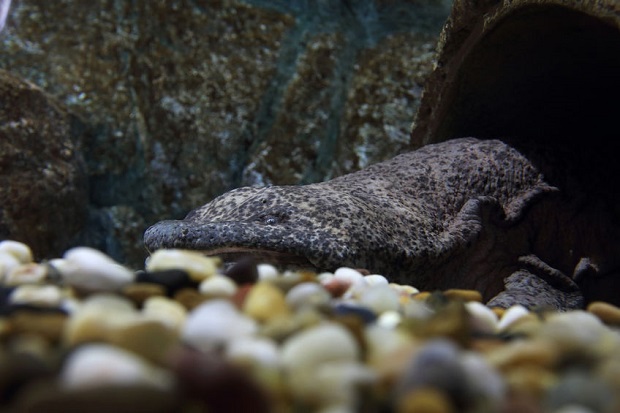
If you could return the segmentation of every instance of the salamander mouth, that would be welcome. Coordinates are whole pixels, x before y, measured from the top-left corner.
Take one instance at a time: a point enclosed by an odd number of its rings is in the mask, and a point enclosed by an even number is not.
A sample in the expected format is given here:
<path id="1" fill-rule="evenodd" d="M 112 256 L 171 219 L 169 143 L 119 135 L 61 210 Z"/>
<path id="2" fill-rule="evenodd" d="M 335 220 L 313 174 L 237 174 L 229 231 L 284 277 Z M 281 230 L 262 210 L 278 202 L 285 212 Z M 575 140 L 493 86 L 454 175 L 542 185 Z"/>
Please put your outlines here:
<path id="1" fill-rule="evenodd" d="M 319 271 L 320 270 L 305 257 L 297 254 L 258 248 L 259 249 L 244 247 L 222 247 L 218 248 L 198 251 L 208 256 L 216 256 L 222 259 L 225 267 L 229 266 L 243 258 L 251 257 L 257 263 L 268 263 L 282 269 L 299 269 Z"/>

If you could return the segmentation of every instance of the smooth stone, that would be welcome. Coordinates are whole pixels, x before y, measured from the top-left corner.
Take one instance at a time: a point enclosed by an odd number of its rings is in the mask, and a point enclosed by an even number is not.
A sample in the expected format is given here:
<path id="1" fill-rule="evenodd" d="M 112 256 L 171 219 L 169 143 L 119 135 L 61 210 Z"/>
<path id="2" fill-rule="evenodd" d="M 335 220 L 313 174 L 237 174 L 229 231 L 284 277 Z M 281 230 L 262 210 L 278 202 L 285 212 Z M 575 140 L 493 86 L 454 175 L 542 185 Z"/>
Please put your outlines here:
<path id="1" fill-rule="evenodd" d="M 507 387 L 497 369 L 494 368 L 483 355 L 472 351 L 464 351 L 461 355 L 460 362 L 465 372 L 469 389 L 470 397 L 475 404 L 484 406 L 491 411 L 497 411 L 500 404 L 506 395 L 507 391 Z"/>
<path id="2" fill-rule="evenodd" d="M 414 352 L 419 346 L 418 341 L 414 339 L 411 335 L 400 329 L 385 328 L 377 324 L 370 324 L 364 330 L 364 341 L 366 344 L 366 360 L 369 366 L 373 368 L 385 382 L 390 384 L 390 392 L 392 384 L 402 377 L 408 367 L 408 363 L 404 362 L 411 359 Z"/>
<path id="3" fill-rule="evenodd" d="M 328 305 L 331 299 L 331 296 L 327 290 L 320 284 L 311 282 L 304 282 L 299 284 L 298 284 L 289 290 L 286 295 L 286 302 L 290 308 L 297 309 L 303 306 L 319 307 Z"/>
<path id="4" fill-rule="evenodd" d="M 302 400 L 311 401 L 322 406 L 331 406 L 336 405 L 349 408 L 355 411 L 360 397 L 360 388 L 373 384 L 377 378 L 377 374 L 361 362 L 334 361 L 329 363 L 324 363 L 317 366 L 314 371 L 307 374 L 293 374 L 288 383 L 293 393 Z"/>
<path id="5" fill-rule="evenodd" d="M 239 311 L 230 301 L 221 299 L 215 299 L 204 302 L 194 309 L 188 316 L 182 331 L 182 337 L 184 342 L 198 349 L 207 350 L 223 346 L 236 339 L 255 334 L 258 329 L 256 322 L 252 319 L 239 312 Z"/>
<path id="6" fill-rule="evenodd" d="M 589 352 L 591 356 L 595 354 L 602 355 L 600 351 L 613 353 L 615 348 L 619 346 L 620 337 L 603 324 L 598 317 L 585 311 L 578 310 L 564 313 L 554 313 L 548 316 L 543 328 L 539 331 L 539 336 L 550 340 L 556 344 L 556 351 L 561 350 L 569 352 Z"/>
<path id="7" fill-rule="evenodd" d="M 548 390 L 543 405 L 550 411 L 555 411 L 570 406 L 577 406 L 597 412 L 604 412 L 609 411 L 614 402 L 614 395 L 610 387 L 605 382 L 594 376 L 581 371 L 573 371 L 561 377 L 553 387 Z"/>
<path id="8" fill-rule="evenodd" d="M 136 282 L 155 283 L 164 287 L 168 296 L 173 296 L 178 291 L 184 288 L 193 287 L 196 283 L 192 281 L 187 272 L 182 270 L 172 269 L 173 270 L 157 271 L 151 272 L 141 271 L 137 273 Z"/>
<path id="9" fill-rule="evenodd" d="M 64 255 L 62 261 L 55 260 L 53 264 L 61 275 L 63 282 L 85 292 L 114 291 L 118 291 L 126 285 L 134 281 L 134 273 L 116 262 L 100 251 L 87 247 L 78 247 L 68 250 Z"/>
<path id="10" fill-rule="evenodd" d="M 482 294 L 478 291 L 474 290 L 456 289 L 449 289 L 444 291 L 443 290 L 443 294 L 450 299 L 456 299 L 468 302 L 472 301 L 477 302 L 482 302 Z"/>
<path id="11" fill-rule="evenodd" d="M 202 294 L 194 288 L 184 288 L 179 290 L 174 294 L 173 299 L 181 304 L 188 310 L 193 310 L 204 302 L 208 300 L 208 297 Z"/>
<path id="12" fill-rule="evenodd" d="M 204 295 L 212 297 L 232 297 L 236 293 L 238 289 L 237 285 L 234 280 L 226 276 L 216 274 L 216 275 L 202 281 L 199 286 L 199 292 Z"/>
<path id="13" fill-rule="evenodd" d="M 400 307 L 400 301 L 397 293 L 387 284 L 377 284 L 368 287 L 361 291 L 359 298 L 359 303 L 364 306 L 368 307 L 378 315 L 387 311 L 398 311 Z"/>
<path id="14" fill-rule="evenodd" d="M 221 262 L 220 258 L 208 257 L 194 251 L 175 249 L 161 249 L 154 252 L 149 258 L 146 264 L 146 271 L 151 272 L 169 270 L 184 270 L 194 282 L 200 282 L 216 274 Z"/>
<path id="15" fill-rule="evenodd" d="M 172 358 L 171 366 L 179 382 L 179 386 L 192 400 L 190 411 L 203 412 L 239 412 L 268 413 L 276 411 L 264 389 L 243 369 L 222 358 L 219 353 L 194 351 L 190 349 L 180 349 Z"/>
<path id="16" fill-rule="evenodd" d="M 166 297 L 156 296 L 147 299 L 143 305 L 142 312 L 145 316 L 153 318 L 158 320 L 176 331 L 180 333 L 184 325 L 187 318 L 187 311 L 183 305 L 178 302 Z"/>
<path id="17" fill-rule="evenodd" d="M 519 305 L 515 305 L 507 309 L 503 314 L 498 323 L 497 327 L 499 331 L 506 329 L 509 325 L 513 323 L 520 318 L 526 316 L 531 312 L 523 306 Z"/>
<path id="18" fill-rule="evenodd" d="M 364 276 L 358 271 L 354 269 L 346 267 L 342 267 L 337 269 L 334 273 L 334 279 L 340 281 L 345 282 L 350 284 L 348 285 L 353 285 L 364 282 Z"/>
<path id="19" fill-rule="evenodd" d="M 9 271 L 5 276 L 4 281 L 4 285 L 9 286 L 15 286 L 25 284 L 39 284 L 45 281 L 48 275 L 48 267 L 37 263 L 29 263 L 25 264 L 22 264 Z"/>
<path id="20" fill-rule="evenodd" d="M 350 362 L 357 361 L 361 355 L 360 352 L 359 344 L 348 330 L 336 323 L 326 322 L 317 326 L 309 328 L 293 335 L 284 342 L 282 346 L 282 362 L 285 369 L 291 371 L 302 371 L 305 369 L 310 369 L 322 363 L 337 361 Z"/>
<path id="21" fill-rule="evenodd" d="M 134 313 L 130 316 L 122 317 L 109 324 L 107 332 L 105 336 L 105 342 L 112 344 L 141 356 L 150 361 L 161 363 L 165 362 L 170 352 L 179 342 L 179 331 L 158 319 L 149 317 L 141 313 Z"/>
<path id="22" fill-rule="evenodd" d="M 399 312 L 395 311 L 387 311 L 378 316 L 377 324 L 382 327 L 393 329 L 400 325 L 403 320 L 403 316 Z"/>
<path id="23" fill-rule="evenodd" d="M 262 281 L 263 280 L 269 280 L 280 277 L 280 274 L 277 268 L 270 264 L 262 263 L 257 265 L 257 271 L 258 279 Z"/>
<path id="24" fill-rule="evenodd" d="M 7 275 L 16 268 L 22 265 L 18 258 L 7 252 L 0 252 L 0 281 L 4 284 L 4 280 Z"/>
<path id="25" fill-rule="evenodd" d="M 338 298 L 344 296 L 351 286 L 350 282 L 332 277 L 332 278 L 326 280 L 321 282 L 323 286 L 330 294 L 334 298 Z"/>
<path id="26" fill-rule="evenodd" d="M 485 305 L 477 301 L 470 301 L 465 303 L 465 307 L 471 317 L 470 319 L 473 332 L 480 334 L 494 334 L 497 330 L 499 320 L 495 312 Z"/>
<path id="27" fill-rule="evenodd" d="M 36 313 L 29 311 L 17 311 L 10 318 L 11 330 L 12 334 L 32 334 L 40 336 L 53 343 L 57 343 L 61 340 L 67 320 L 67 316 L 59 313 Z"/>
<path id="28" fill-rule="evenodd" d="M 251 257 L 242 257 L 225 270 L 224 275 L 228 277 L 238 285 L 247 284 L 255 284 L 259 279 L 256 261 Z"/>
<path id="29" fill-rule="evenodd" d="M 371 309 L 367 307 L 356 304 L 352 302 L 342 302 L 336 304 L 333 308 L 333 312 L 335 316 L 341 316 L 339 317 L 348 316 L 353 316 L 360 320 L 364 323 L 367 324 L 375 322 L 377 318 L 377 314 Z"/>
<path id="30" fill-rule="evenodd" d="M 68 296 L 69 292 L 54 285 L 30 285 L 26 284 L 15 288 L 8 299 L 11 304 L 28 304 L 36 306 L 49 307 L 59 307 L 64 299 Z"/>
<path id="31" fill-rule="evenodd" d="M 51 385 L 47 383 L 41 383 L 30 387 L 24 392 L 19 394 L 19 398 L 15 403 L 19 412 L 57 412 L 122 413 L 166 413 L 183 411 L 179 396 L 176 391 L 165 390 L 148 385 L 125 384 L 121 385 L 115 384 L 110 385 L 106 384 L 91 388 L 65 389 L 57 385 Z"/>
<path id="32" fill-rule="evenodd" d="M 395 411 L 397 413 L 452 413 L 457 411 L 453 405 L 449 397 L 441 390 L 434 388 L 424 388 L 420 389 L 416 389 L 404 395 L 397 400 Z"/>
<path id="33" fill-rule="evenodd" d="M 65 361 L 59 376 L 59 384 L 66 389 L 83 389 L 111 385 L 147 385 L 166 390 L 173 388 L 174 380 L 170 373 L 148 363 L 143 359 L 130 352 L 108 344 L 86 344 L 74 350 Z"/>
<path id="34" fill-rule="evenodd" d="M 129 284 L 122 288 L 122 294 L 133 302 L 138 306 L 142 306 L 143 304 L 148 298 L 156 296 L 163 296 L 167 293 L 164 287 L 160 285 L 152 283 L 144 283 L 135 283 Z"/>
<path id="35" fill-rule="evenodd" d="M 403 397 L 408 393 L 415 390 L 430 387 L 445 392 L 453 402 L 457 408 L 463 409 L 472 402 L 467 374 L 461 362 L 461 356 L 458 348 L 453 342 L 443 339 L 435 339 L 427 342 L 412 359 L 409 363 L 408 367 L 397 386 L 397 397 Z"/>
<path id="36" fill-rule="evenodd" d="M 32 251 L 28 245 L 21 242 L 16 241 L 12 240 L 4 240 L 0 242 L 0 253 L 7 253 L 11 255 L 17 259 L 20 264 L 27 264 L 33 262 L 33 255 Z"/>
<path id="37" fill-rule="evenodd" d="M 561 355 L 558 351 L 556 347 L 551 341 L 537 339 L 535 340 L 516 340 L 499 347 L 497 347 L 486 355 L 488 362 L 499 370 L 506 372 L 508 370 L 520 368 L 524 366 L 536 366 L 543 369 L 553 369 Z"/>
<path id="38" fill-rule="evenodd" d="M 615 325 L 620 325 L 620 308 L 614 305 L 605 302 L 597 301 L 589 304 L 587 308 L 587 311 L 597 316 L 600 320 L 606 324 Z"/>
<path id="39" fill-rule="evenodd" d="M 242 307 L 244 313 L 259 322 L 265 322 L 278 317 L 288 316 L 291 312 L 289 306 L 287 305 L 285 296 L 281 289 L 275 286 L 270 282 L 258 282 L 249 290 Z"/>
<path id="40" fill-rule="evenodd" d="M 278 368 L 280 365 L 280 349 L 277 343 L 272 339 L 261 337 L 254 337 L 251 336 L 239 338 L 241 339 L 231 341 L 226 348 L 226 358 L 239 364 L 245 364 L 249 363 L 253 365 L 257 365 L 268 368 Z"/>
<path id="41" fill-rule="evenodd" d="M 389 282 L 387 278 L 382 275 L 376 274 L 372 274 L 370 275 L 364 276 L 364 281 L 367 286 L 389 285 Z"/>

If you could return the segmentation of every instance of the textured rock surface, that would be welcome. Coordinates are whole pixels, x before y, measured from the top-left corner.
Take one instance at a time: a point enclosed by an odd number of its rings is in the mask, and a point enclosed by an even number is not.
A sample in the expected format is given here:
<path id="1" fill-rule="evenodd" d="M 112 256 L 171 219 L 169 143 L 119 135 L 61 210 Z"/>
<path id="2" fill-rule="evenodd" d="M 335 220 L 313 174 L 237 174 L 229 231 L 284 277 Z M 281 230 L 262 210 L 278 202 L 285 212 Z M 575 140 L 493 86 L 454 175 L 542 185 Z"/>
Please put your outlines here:
<path id="1" fill-rule="evenodd" d="M 0 239 L 11 238 L 30 244 L 39 258 L 59 253 L 69 245 L 85 222 L 87 203 L 86 174 L 78 145 L 72 138 L 76 120 L 56 102 L 33 84 L 25 82 L 0 69 L 0 201 Z"/>
<path id="2" fill-rule="evenodd" d="M 141 247 L 141 232 L 148 224 L 167 217 L 182 217 L 188 210 L 235 186 L 263 183 L 283 184 L 318 181 L 392 156 L 408 145 L 407 133 L 420 96 L 424 74 L 430 71 L 434 41 L 449 10 L 448 2 L 376 1 L 289 2 L 273 0 L 225 0 L 202 3 L 177 1 L 166 2 L 105 0 L 96 7 L 86 0 L 49 2 L 15 1 L 0 41 L 0 67 L 43 88 L 83 119 L 85 156 L 90 184 L 88 222 L 80 242 L 103 249 L 119 259 L 137 265 L 146 255 Z"/>

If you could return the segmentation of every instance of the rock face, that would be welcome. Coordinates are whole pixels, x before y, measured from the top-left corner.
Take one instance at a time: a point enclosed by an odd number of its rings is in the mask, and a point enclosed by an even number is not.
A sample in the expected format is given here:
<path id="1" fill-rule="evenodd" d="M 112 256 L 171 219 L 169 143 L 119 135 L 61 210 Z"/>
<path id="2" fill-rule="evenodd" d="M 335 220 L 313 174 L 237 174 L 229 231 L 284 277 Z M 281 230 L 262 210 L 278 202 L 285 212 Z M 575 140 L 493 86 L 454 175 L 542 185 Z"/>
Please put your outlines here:
<path id="1" fill-rule="evenodd" d="M 79 147 L 72 137 L 77 134 L 72 130 L 76 121 L 56 102 L 37 87 L 0 70 L 0 200 L 0 238 L 10 238 L 29 243 L 40 258 L 59 253 L 68 246 L 85 223 L 87 204 L 86 175 Z"/>
<path id="2" fill-rule="evenodd" d="M 463 136 L 486 138 L 511 137 L 526 144 L 534 140 L 550 151 L 564 152 L 566 168 L 575 171 L 574 175 L 590 192 L 589 197 L 611 201 L 620 217 L 620 180 L 607 178 L 620 172 L 616 159 L 617 149 L 620 82 L 620 5 L 615 0 L 572 2 L 557 0 L 522 0 L 507 2 L 473 2 L 457 0 L 440 37 L 436 69 L 428 78 L 424 95 L 412 132 L 412 146 L 417 146 Z"/>
<path id="3" fill-rule="evenodd" d="M 178 0 L 166 2 L 105 0 L 95 7 L 87 0 L 60 0 L 52 3 L 14 2 L 0 41 L 0 67 L 41 87 L 83 120 L 83 146 L 89 184 L 88 217 L 79 243 L 98 247 L 120 260 L 139 266 L 145 255 L 142 245 L 142 231 L 151 223 L 164 218 L 177 217 L 233 187 L 258 184 L 292 184 L 318 181 L 357 169 L 392 156 L 409 146 L 408 130 L 422 93 L 423 80 L 432 67 L 434 43 L 450 7 L 441 1 L 366 1 L 286 2 L 271 0 L 221 0 L 199 5 Z"/>

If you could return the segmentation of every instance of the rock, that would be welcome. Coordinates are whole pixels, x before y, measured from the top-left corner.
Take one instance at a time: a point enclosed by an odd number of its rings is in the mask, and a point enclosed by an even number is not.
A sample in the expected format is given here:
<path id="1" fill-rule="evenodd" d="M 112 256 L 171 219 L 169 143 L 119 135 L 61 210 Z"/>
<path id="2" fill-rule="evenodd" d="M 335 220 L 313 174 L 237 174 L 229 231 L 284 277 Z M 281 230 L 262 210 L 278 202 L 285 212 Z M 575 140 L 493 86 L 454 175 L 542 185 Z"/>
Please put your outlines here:
<path id="1" fill-rule="evenodd" d="M 122 266 L 100 251 L 86 247 L 78 247 L 68 250 L 64 255 L 64 261 L 55 260 L 52 264 L 60 273 L 63 282 L 85 292 L 110 291 L 117 291 L 134 280 L 134 273 L 126 268 Z"/>
<path id="2" fill-rule="evenodd" d="M 4 282 L 5 277 L 12 271 L 20 266 L 20 260 L 13 255 L 7 252 L 0 252 L 0 281 Z"/>
<path id="3" fill-rule="evenodd" d="M 247 315 L 260 322 L 266 322 L 275 318 L 286 316 L 290 314 L 290 310 L 286 301 L 285 295 L 280 289 L 269 282 L 263 281 L 254 285 L 248 293 L 243 304 L 243 312 Z"/>
<path id="4" fill-rule="evenodd" d="M 257 272 L 259 280 L 267 280 L 271 279 L 276 278 L 279 276 L 279 272 L 276 267 L 270 264 L 269 264 L 262 263 L 257 265 Z"/>
<path id="5" fill-rule="evenodd" d="M 440 390 L 432 388 L 424 388 L 411 391 L 399 399 L 396 404 L 396 413 L 451 413 L 456 411 L 448 396 Z"/>
<path id="6" fill-rule="evenodd" d="M 506 329 L 509 325 L 513 323 L 520 318 L 528 314 L 529 312 L 525 307 L 518 305 L 508 308 L 500 319 L 497 327 L 499 331 Z"/>
<path id="7" fill-rule="evenodd" d="M 378 315 L 388 311 L 398 311 L 400 307 L 399 297 L 395 291 L 385 283 L 380 284 L 370 285 L 361 292 L 359 300 L 360 304 L 366 306 L 374 311 Z"/>
<path id="8" fill-rule="evenodd" d="M 603 322 L 610 325 L 620 325 L 620 308 L 608 303 L 597 301 L 599 302 L 593 302 L 588 305 L 587 311 L 595 315 Z"/>
<path id="9" fill-rule="evenodd" d="M 298 284 L 289 290 L 286 295 L 286 303 L 291 309 L 296 310 L 304 306 L 320 307 L 328 304 L 331 298 L 331 296 L 323 286 L 319 284 L 310 282 L 304 282 L 299 284 Z"/>
<path id="10" fill-rule="evenodd" d="M 477 301 L 472 301 L 465 303 L 466 308 L 471 317 L 471 323 L 473 331 L 480 334 L 492 334 L 496 332 L 498 327 L 498 317 L 492 310 L 483 304 Z"/>
<path id="11" fill-rule="evenodd" d="M 184 270 L 172 270 L 148 272 L 140 271 L 136 274 L 136 282 L 154 283 L 155 284 L 162 285 L 166 290 L 167 296 L 173 296 L 178 291 L 183 288 L 191 287 L 195 285 L 195 284 Z"/>
<path id="12" fill-rule="evenodd" d="M 219 355 L 211 352 L 199 352 L 181 348 L 172 359 L 171 366 L 178 379 L 180 388 L 194 401 L 198 401 L 203 405 L 201 410 L 218 413 L 233 412 L 246 412 L 267 413 L 274 410 L 264 389 L 244 371 L 222 359 Z"/>
<path id="13" fill-rule="evenodd" d="M 108 385 L 148 385 L 161 389 L 170 390 L 174 382 L 173 377 L 165 371 L 149 364 L 138 356 L 114 346 L 103 344 L 89 344 L 80 347 L 73 351 L 65 361 L 60 376 L 60 384 L 63 388 L 72 390 L 98 387 Z"/>
<path id="14" fill-rule="evenodd" d="M 244 337 L 240 339 L 232 341 L 226 348 L 226 357 L 232 361 L 241 364 L 247 364 L 256 365 L 267 368 L 275 369 L 280 367 L 280 349 L 277 343 L 271 339 L 259 337 Z"/>
<path id="15" fill-rule="evenodd" d="M 138 306 L 142 306 L 145 301 L 151 297 L 158 296 L 162 296 L 166 294 L 166 290 L 163 286 L 153 283 L 133 283 L 127 285 L 123 287 L 121 291 L 123 295 L 131 300 Z"/>
<path id="16" fill-rule="evenodd" d="M 456 299 L 461 300 L 467 302 L 482 302 L 482 295 L 479 291 L 473 290 L 453 289 L 449 289 L 442 292 L 447 297 L 451 299 Z"/>
<path id="17" fill-rule="evenodd" d="M 185 271 L 194 282 L 200 282 L 215 275 L 220 264 L 220 260 L 216 258 L 208 257 L 193 251 L 169 249 L 171 250 L 159 250 L 153 253 L 149 258 L 146 265 L 146 271 L 151 272 L 170 270 L 180 270 Z"/>
<path id="18" fill-rule="evenodd" d="M 217 274 L 213 276 L 202 281 L 199 286 L 199 290 L 201 294 L 211 297 L 232 297 L 237 291 L 237 284 L 232 279 L 227 276 L 217 275 Z"/>
<path id="19" fill-rule="evenodd" d="M 180 333 L 187 317 L 187 310 L 179 303 L 169 298 L 157 296 L 154 296 L 147 299 L 143 304 L 142 312 L 145 316 L 156 319 Z"/>
<path id="20" fill-rule="evenodd" d="M 3 284 L 7 286 L 15 286 L 23 284 L 38 284 L 43 282 L 48 275 L 49 268 L 45 265 L 34 263 L 25 263 L 11 269 L 5 276 Z"/>
<path id="21" fill-rule="evenodd" d="M 33 262 L 33 255 L 32 251 L 28 245 L 21 242 L 10 240 L 4 240 L 0 242 L 0 253 L 7 253 L 11 255 L 17 259 L 20 264 L 29 264 Z"/>
<path id="22" fill-rule="evenodd" d="M 544 404 L 548 411 L 557 411 L 572 406 L 578 406 L 587 411 L 597 412 L 608 411 L 613 404 L 614 397 L 611 390 L 607 384 L 598 378 L 583 372 L 576 371 L 569 373 L 557 382 L 548 392 L 545 399 Z"/>
<path id="23" fill-rule="evenodd" d="M 37 306 L 52 308 L 57 308 L 61 306 L 62 301 L 71 294 L 54 285 L 22 285 L 13 290 L 9 298 L 10 304 L 27 304 Z"/>
<path id="24" fill-rule="evenodd" d="M 253 284 L 257 282 L 259 278 L 259 275 L 256 262 L 252 257 L 243 257 L 237 261 L 225 271 L 225 275 L 231 278 L 235 283 L 239 285 L 246 284 Z"/>
<path id="25" fill-rule="evenodd" d="M 61 252 L 68 247 L 86 223 L 87 194 L 84 164 L 78 145 L 79 136 L 75 118 L 61 104 L 37 87 L 0 69 L 0 96 L 2 100 L 0 114 L 0 199 L 7 200 L 0 209 L 0 238 L 16 240 L 27 244 L 37 257 L 50 257 Z M 25 253 L 28 257 L 28 251 L 22 251 L 17 254 Z"/>
<path id="26" fill-rule="evenodd" d="M 11 328 L 11 333 L 16 335 L 23 334 L 27 335 L 31 334 L 39 336 L 54 344 L 58 343 L 61 341 L 67 320 L 67 316 L 57 312 L 36 312 L 21 310 L 23 311 L 17 311 L 11 316 L 9 320 Z"/>
<path id="27" fill-rule="evenodd" d="M 205 350 L 213 349 L 225 345 L 234 340 L 257 333 L 257 325 L 255 321 L 239 312 L 233 304 L 226 300 L 220 299 L 214 299 L 201 304 L 190 313 L 183 328 L 182 334 L 182 338 L 184 342 L 198 349 Z"/>

